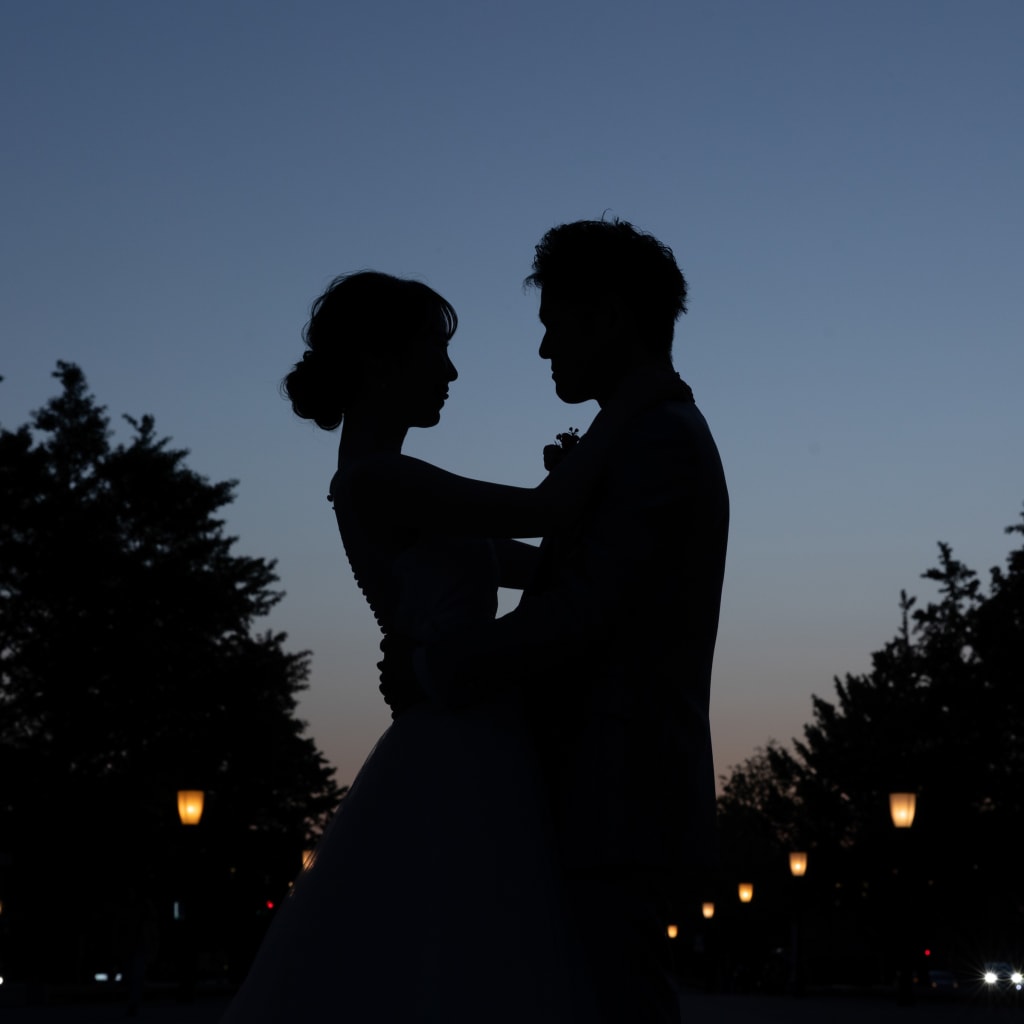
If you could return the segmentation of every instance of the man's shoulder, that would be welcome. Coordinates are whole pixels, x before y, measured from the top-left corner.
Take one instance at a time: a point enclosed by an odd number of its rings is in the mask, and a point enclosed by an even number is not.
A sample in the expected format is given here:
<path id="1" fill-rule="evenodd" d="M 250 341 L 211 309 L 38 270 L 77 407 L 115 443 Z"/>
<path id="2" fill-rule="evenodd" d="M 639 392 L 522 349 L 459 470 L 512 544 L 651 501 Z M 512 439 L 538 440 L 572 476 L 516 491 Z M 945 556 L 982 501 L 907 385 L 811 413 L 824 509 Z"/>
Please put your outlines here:
<path id="1" fill-rule="evenodd" d="M 630 424 L 609 460 L 601 500 L 606 508 L 687 505 L 697 502 L 707 513 L 727 507 L 728 499 L 724 472 L 719 452 L 709 428 L 699 409 L 692 402 L 663 402 L 640 415 Z"/>
<path id="2" fill-rule="evenodd" d="M 645 455 L 660 458 L 668 457 L 689 461 L 696 458 L 718 461 L 717 447 L 707 422 L 698 407 L 691 401 L 665 401 L 647 410 L 635 418 L 624 432 L 618 454 L 624 460 L 644 459 Z"/>
<path id="3" fill-rule="evenodd" d="M 691 431 L 695 429 L 708 430 L 707 421 L 694 401 L 679 398 L 661 401 L 647 409 L 635 418 L 634 425 L 641 430 L 660 430 L 674 432 Z"/>

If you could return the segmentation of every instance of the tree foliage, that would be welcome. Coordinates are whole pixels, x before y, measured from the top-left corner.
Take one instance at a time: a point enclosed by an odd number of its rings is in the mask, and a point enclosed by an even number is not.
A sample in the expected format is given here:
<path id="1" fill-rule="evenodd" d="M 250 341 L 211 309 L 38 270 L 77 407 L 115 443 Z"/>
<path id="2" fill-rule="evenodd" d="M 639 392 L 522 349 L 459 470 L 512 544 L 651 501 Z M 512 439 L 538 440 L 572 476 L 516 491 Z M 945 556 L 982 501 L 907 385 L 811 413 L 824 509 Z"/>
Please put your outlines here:
<path id="1" fill-rule="evenodd" d="M 201 788 L 208 794 L 201 841 L 208 872 L 260 875 L 269 886 L 278 871 L 266 851 L 294 847 L 296 859 L 340 798 L 330 768 L 295 713 L 308 673 L 309 654 L 287 652 L 283 635 L 257 631 L 257 623 L 279 600 L 273 561 L 236 554 L 219 512 L 232 500 L 234 482 L 211 483 L 187 467 L 186 455 L 156 433 L 153 417 L 129 418 L 130 440 L 115 444 L 106 411 L 95 402 L 77 365 L 58 363 L 61 391 L 18 429 L 0 429 L 0 783 L 0 848 L 19 897 L 6 896 L 5 909 L 25 922 L 49 919 L 51 928 L 89 893 L 111 912 L 170 895 L 182 877 L 175 865 L 182 837 L 174 806 L 178 788 Z"/>
<path id="2" fill-rule="evenodd" d="M 720 818 L 727 861 L 756 849 L 764 862 L 782 863 L 789 849 L 809 850 L 820 879 L 829 878 L 831 904 L 845 906 L 844 926 L 849 932 L 851 915 L 869 932 L 884 932 L 886 900 L 891 903 L 896 876 L 924 887 L 916 911 L 921 927 L 943 935 L 961 951 L 1004 948 L 1024 920 L 1024 899 L 1008 885 L 1024 856 L 1019 826 L 1024 788 L 1024 547 L 1010 553 L 1005 568 L 992 568 L 986 589 L 976 573 L 954 557 L 951 546 L 940 542 L 938 564 L 922 575 L 937 586 L 937 598 L 926 605 L 901 592 L 897 635 L 873 655 L 869 672 L 834 679 L 835 698 L 812 697 L 812 719 L 790 748 L 774 743 L 731 771 L 720 800 Z M 909 835 L 899 838 L 888 819 L 888 793 L 909 790 L 917 793 L 917 816 Z M 1006 529 L 1010 535 L 1024 535 L 1023 521 Z"/>

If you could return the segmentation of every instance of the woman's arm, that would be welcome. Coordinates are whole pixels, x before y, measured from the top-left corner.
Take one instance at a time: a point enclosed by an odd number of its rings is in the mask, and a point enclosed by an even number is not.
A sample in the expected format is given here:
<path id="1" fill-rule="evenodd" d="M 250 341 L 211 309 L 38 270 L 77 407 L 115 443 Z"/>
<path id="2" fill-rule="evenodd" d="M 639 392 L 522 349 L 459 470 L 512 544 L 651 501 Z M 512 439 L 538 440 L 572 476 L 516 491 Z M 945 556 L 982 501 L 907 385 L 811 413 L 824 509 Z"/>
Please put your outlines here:
<path id="1" fill-rule="evenodd" d="M 539 537 L 577 519 L 603 470 L 607 455 L 622 435 L 624 427 L 639 414 L 670 398 L 692 400 L 692 392 L 674 373 L 659 369 L 638 374 L 621 386 L 614 402 L 601 410 L 586 433 L 552 472 L 535 488 L 520 488 L 465 478 L 404 455 L 383 455 L 363 459 L 353 477 L 354 493 L 369 522 L 381 522 L 387 529 L 413 529 L 422 535 L 448 535 L 474 537 Z"/>
<path id="2" fill-rule="evenodd" d="M 606 456 L 617 437 L 625 416 L 600 413 L 572 452 L 535 488 L 522 488 L 476 480 L 453 474 L 423 461 L 403 455 L 368 456 L 353 470 L 352 487 L 357 505 L 366 521 L 379 523 L 387 529 L 413 529 L 421 535 L 444 535 L 486 537 L 539 537 L 578 516 L 602 470 Z"/>

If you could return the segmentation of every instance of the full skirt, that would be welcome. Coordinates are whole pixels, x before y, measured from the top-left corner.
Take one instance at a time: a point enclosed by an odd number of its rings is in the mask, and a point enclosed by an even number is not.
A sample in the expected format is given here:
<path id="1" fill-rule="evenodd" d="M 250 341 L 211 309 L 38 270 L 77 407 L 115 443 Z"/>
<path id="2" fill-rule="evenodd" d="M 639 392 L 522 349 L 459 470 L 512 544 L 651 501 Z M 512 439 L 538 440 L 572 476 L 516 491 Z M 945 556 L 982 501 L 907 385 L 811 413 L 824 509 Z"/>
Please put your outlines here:
<path id="1" fill-rule="evenodd" d="M 405 711 L 380 739 L 339 808 L 313 857 L 280 910 L 223 1024 L 280 1024 L 310 1020 L 348 1024 L 508 1022 L 590 1022 L 596 1018 L 580 945 L 555 863 L 548 808 L 537 760 L 515 699 L 444 712 L 425 702 Z"/>

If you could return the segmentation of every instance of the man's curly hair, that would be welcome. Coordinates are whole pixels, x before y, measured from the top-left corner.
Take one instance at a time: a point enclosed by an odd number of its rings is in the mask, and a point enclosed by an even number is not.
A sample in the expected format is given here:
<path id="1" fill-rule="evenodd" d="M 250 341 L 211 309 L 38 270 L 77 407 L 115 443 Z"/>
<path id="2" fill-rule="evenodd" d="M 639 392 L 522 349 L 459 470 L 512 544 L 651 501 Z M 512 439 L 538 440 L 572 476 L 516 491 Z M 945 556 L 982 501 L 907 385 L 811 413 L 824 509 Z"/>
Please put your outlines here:
<path id="1" fill-rule="evenodd" d="M 668 352 L 671 348 L 675 323 L 681 313 L 686 313 L 687 284 L 671 249 L 626 221 L 614 218 L 610 220 L 584 220 L 561 225 L 549 230 L 536 247 L 532 274 L 526 278 L 525 285 L 539 287 L 556 299 L 587 303 L 614 293 L 621 299 L 633 318 L 640 336 L 654 348 Z"/>

